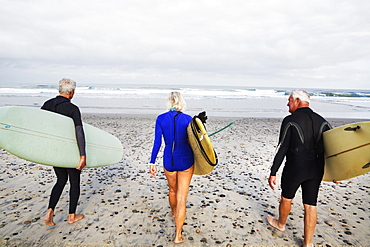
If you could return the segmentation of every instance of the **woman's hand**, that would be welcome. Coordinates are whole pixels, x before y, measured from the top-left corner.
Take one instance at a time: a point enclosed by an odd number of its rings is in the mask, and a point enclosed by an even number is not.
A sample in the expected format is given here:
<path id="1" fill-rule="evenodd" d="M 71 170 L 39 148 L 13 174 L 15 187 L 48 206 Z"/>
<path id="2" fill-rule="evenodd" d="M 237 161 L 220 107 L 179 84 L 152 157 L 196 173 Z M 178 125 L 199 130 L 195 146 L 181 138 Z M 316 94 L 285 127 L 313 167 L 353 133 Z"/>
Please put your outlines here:
<path id="1" fill-rule="evenodd" d="M 157 168 L 156 170 L 156 165 L 152 164 L 150 164 L 150 173 L 153 178 L 156 178 L 156 174 Z"/>

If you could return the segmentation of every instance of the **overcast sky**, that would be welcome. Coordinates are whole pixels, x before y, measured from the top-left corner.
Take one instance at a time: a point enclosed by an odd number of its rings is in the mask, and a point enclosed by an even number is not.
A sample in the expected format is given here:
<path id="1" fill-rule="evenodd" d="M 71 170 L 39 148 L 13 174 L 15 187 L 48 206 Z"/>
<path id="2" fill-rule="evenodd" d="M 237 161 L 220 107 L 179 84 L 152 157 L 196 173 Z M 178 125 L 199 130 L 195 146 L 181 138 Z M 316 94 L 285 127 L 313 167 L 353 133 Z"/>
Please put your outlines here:
<path id="1" fill-rule="evenodd" d="M 63 77 L 71 77 L 81 84 L 103 83 L 112 84 L 159 84 L 178 85 L 189 84 L 291 87 L 346 88 L 370 89 L 370 0 L 307 0 L 303 1 L 267 0 L 131 0 L 106 0 L 102 1 L 80 0 L 67 1 L 43 0 L 0 0 L 0 84 L 22 84 L 26 83 L 53 84 Z"/>

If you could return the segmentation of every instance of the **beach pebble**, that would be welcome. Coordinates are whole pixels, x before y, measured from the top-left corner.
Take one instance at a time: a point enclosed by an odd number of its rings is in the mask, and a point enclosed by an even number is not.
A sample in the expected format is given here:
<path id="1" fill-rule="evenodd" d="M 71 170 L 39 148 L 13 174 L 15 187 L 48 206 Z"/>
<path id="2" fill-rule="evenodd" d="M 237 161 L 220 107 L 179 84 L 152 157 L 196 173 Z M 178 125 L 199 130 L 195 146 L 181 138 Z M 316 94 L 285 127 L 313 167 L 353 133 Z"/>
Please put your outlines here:
<path id="1" fill-rule="evenodd" d="M 35 222 L 39 220 L 40 218 L 41 217 L 37 217 L 33 219 L 32 218 L 32 222 Z"/>
<path id="2" fill-rule="evenodd" d="M 325 221 L 326 224 L 330 226 L 333 226 L 335 224 L 331 221 Z"/>
<path id="3" fill-rule="evenodd" d="M 200 241 L 200 242 L 205 243 L 207 243 L 207 239 L 206 238 L 202 238 Z"/>

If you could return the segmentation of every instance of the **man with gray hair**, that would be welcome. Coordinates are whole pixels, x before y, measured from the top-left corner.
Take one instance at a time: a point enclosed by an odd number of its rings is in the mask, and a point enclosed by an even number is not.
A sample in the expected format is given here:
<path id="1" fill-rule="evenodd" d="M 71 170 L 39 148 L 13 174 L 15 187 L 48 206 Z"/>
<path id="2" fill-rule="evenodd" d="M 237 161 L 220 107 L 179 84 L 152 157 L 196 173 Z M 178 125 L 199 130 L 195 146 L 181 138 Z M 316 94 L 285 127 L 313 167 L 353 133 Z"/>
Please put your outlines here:
<path id="1" fill-rule="evenodd" d="M 76 168 L 53 167 L 57 177 L 57 181 L 52 190 L 49 202 L 48 210 L 45 219 L 45 225 L 54 226 L 55 224 L 53 220 L 54 215 L 54 211 L 68 179 L 69 177 L 70 185 L 70 194 L 68 222 L 70 225 L 84 218 L 84 214 L 75 214 L 80 194 L 80 177 L 81 171 L 86 165 L 85 139 L 80 110 L 77 106 L 70 102 L 74 95 L 76 86 L 76 82 L 68 78 L 64 78 L 59 81 L 59 95 L 45 102 L 41 108 L 41 109 L 51 111 L 72 118 L 75 128 L 77 144 L 80 154 L 80 159 L 79 164 L 76 164 Z"/>
<path id="2" fill-rule="evenodd" d="M 267 219 L 270 225 L 280 231 L 285 231 L 286 221 L 291 209 L 291 204 L 297 190 L 301 186 L 304 208 L 304 233 L 303 246 L 313 246 L 312 237 L 316 226 L 317 216 L 317 209 L 316 209 L 318 193 L 324 170 L 324 150 L 322 138 L 322 133 L 331 128 L 330 124 L 322 117 L 309 108 L 310 97 L 306 91 L 300 90 L 295 90 L 290 94 L 288 104 L 290 115 L 284 118 L 280 129 L 279 146 L 271 168 L 270 176 L 268 181 L 271 188 L 275 190 L 276 182 L 276 174 L 284 159 L 286 160 L 281 179 L 281 186 L 282 190 L 281 199 L 279 207 L 279 216 L 277 220 L 270 215 L 268 215 Z"/>

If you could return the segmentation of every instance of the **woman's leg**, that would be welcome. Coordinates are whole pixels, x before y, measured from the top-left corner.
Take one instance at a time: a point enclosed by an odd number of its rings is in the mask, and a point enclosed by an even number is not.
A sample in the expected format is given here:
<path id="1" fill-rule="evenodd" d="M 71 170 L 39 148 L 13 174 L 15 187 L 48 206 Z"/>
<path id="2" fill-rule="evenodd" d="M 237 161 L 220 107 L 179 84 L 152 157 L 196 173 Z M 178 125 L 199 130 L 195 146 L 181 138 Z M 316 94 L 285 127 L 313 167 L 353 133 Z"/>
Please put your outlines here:
<path id="1" fill-rule="evenodd" d="M 169 198 L 168 196 L 170 206 L 171 208 L 172 215 L 174 218 L 176 214 L 177 202 L 177 173 L 176 171 L 172 172 L 170 172 L 165 169 L 164 168 L 165 176 L 166 176 L 169 188 Z"/>
<path id="2" fill-rule="evenodd" d="M 54 170 L 57 177 L 57 181 L 52 190 L 50 197 L 48 209 L 45 219 L 45 224 L 50 226 L 54 226 L 55 224 L 53 221 L 54 211 L 57 204 L 62 193 L 66 183 L 68 179 L 68 174 L 65 168 L 54 167 Z"/>
<path id="3" fill-rule="evenodd" d="M 181 235 L 182 231 L 182 228 L 185 220 L 186 214 L 186 202 L 188 194 L 190 184 L 193 174 L 194 170 L 194 166 L 192 166 L 192 167 L 184 171 L 178 171 L 177 173 L 177 177 L 176 204 L 175 217 L 176 231 L 174 241 L 176 243 L 180 243 L 184 241 Z"/>

